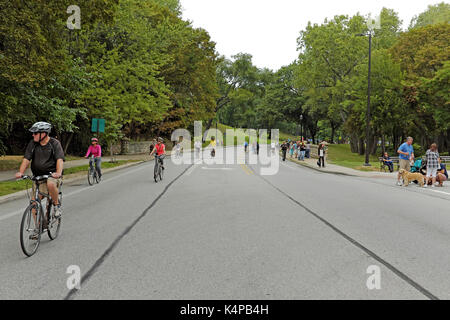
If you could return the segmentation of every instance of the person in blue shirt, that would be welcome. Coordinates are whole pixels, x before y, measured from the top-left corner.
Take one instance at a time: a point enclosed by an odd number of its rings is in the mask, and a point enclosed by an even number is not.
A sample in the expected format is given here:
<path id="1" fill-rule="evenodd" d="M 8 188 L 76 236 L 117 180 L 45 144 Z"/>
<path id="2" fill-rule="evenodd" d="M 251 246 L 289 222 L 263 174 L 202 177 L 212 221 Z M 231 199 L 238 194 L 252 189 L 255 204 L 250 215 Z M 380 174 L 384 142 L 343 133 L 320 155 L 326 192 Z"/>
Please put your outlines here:
<path id="1" fill-rule="evenodd" d="M 399 170 L 402 169 L 407 170 L 405 171 L 410 171 L 410 165 L 414 160 L 414 150 L 412 145 L 413 141 L 413 137 L 408 137 L 406 142 L 405 142 L 401 145 L 397 151 L 399 155 Z M 400 179 L 401 175 L 399 174 L 398 173 L 397 185 L 401 185 Z"/>
<path id="2" fill-rule="evenodd" d="M 393 163 L 389 156 L 387 152 L 385 152 L 383 157 L 383 161 L 386 166 L 388 166 L 390 172 L 393 172 Z"/>

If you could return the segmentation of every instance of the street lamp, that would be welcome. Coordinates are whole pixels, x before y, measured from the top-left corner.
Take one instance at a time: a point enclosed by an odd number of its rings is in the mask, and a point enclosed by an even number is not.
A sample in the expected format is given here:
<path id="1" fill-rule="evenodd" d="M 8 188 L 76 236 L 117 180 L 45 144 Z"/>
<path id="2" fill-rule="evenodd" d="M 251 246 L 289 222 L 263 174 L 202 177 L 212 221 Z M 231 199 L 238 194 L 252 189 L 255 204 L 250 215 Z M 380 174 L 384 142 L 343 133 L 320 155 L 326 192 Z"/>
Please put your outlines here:
<path id="1" fill-rule="evenodd" d="M 302 126 L 303 115 L 300 115 L 300 123 L 301 127 L 300 134 L 301 139 L 299 140 L 303 141 L 303 124 Z"/>
<path id="2" fill-rule="evenodd" d="M 372 166 L 369 162 L 369 155 L 370 127 L 370 107 L 371 85 L 371 49 L 372 33 L 372 29 L 370 29 L 368 33 L 369 37 L 369 52 L 368 73 L 368 80 L 367 101 L 366 123 L 366 140 L 365 161 L 364 166 Z M 364 36 L 368 35 L 363 33 L 361 34 L 357 34 L 357 36 Z"/>

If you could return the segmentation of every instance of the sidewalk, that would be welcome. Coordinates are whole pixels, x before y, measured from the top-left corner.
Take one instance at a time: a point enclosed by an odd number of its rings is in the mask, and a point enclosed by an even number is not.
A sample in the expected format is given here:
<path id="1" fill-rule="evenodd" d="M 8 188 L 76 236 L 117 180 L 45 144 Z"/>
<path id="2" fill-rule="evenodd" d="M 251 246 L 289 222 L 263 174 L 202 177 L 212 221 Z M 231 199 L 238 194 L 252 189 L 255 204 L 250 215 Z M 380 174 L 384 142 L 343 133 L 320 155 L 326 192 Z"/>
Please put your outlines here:
<path id="1" fill-rule="evenodd" d="M 149 154 L 134 154 L 132 155 L 114 155 L 115 160 L 150 160 Z M 64 162 L 64 168 L 70 168 L 89 164 L 89 159 L 81 159 L 79 160 L 73 160 Z M 11 181 L 16 180 L 14 176 L 17 170 L 9 170 L 5 171 L 0 171 L 0 182 L 5 181 Z M 108 155 L 104 155 L 102 158 L 102 162 L 109 162 L 112 158 Z M 29 167 L 24 174 L 31 175 L 31 171 Z"/>
<path id="2" fill-rule="evenodd" d="M 318 159 L 314 158 L 305 159 L 304 161 L 300 161 L 292 158 L 288 155 L 286 158 L 286 160 L 308 167 L 315 170 L 329 173 L 346 175 L 353 176 L 375 178 L 388 178 L 392 179 L 397 177 L 397 172 L 389 173 L 391 172 L 369 171 L 362 171 L 337 165 L 331 164 L 325 160 L 325 168 L 319 168 L 317 164 Z"/>

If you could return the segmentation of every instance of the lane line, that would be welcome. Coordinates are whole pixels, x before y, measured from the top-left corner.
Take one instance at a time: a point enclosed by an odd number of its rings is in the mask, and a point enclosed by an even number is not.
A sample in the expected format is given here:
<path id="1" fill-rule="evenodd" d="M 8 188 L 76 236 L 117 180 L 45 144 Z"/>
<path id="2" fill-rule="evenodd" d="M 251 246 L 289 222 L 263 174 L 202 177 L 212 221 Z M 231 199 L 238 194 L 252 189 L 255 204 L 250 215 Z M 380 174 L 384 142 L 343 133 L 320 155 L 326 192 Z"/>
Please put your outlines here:
<path id="1" fill-rule="evenodd" d="M 310 214 L 322 222 L 327 226 L 347 240 L 355 246 L 362 250 L 374 259 L 385 266 L 400 278 L 413 287 L 428 298 L 432 300 L 439 300 L 439 298 L 426 289 L 408 276 L 404 273 L 382 258 L 372 251 L 336 227 L 331 223 L 286 193 L 277 187 L 268 180 L 260 175 L 256 175 L 259 177 L 273 188 L 280 192 L 283 195 L 302 208 Z"/>
<path id="2" fill-rule="evenodd" d="M 125 229 L 113 242 L 100 257 L 94 264 L 84 275 L 81 280 L 80 285 L 82 285 L 92 277 L 99 268 L 112 252 L 119 243 L 137 224 L 140 220 L 144 218 L 147 214 L 156 204 L 159 200 L 175 182 L 187 172 L 194 164 L 191 164 L 173 180 L 171 181 L 151 204 L 150 206 L 145 209 L 142 213 L 132 224 L 125 228 Z M 63 300 L 71 300 L 75 296 L 78 291 L 77 289 L 71 289 L 67 295 Z"/>

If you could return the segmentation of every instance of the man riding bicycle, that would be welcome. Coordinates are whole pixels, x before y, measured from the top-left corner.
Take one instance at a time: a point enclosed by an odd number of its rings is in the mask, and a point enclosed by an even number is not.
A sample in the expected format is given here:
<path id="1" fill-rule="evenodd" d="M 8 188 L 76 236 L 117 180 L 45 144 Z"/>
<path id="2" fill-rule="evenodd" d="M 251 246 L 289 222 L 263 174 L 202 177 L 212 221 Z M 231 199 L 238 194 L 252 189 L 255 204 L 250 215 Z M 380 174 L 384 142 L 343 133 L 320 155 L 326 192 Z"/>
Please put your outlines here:
<path id="1" fill-rule="evenodd" d="M 64 152 L 59 141 L 49 136 L 52 126 L 46 122 L 37 122 L 28 130 L 33 134 L 33 139 L 28 143 L 19 171 L 14 175 L 17 179 L 22 178 L 31 161 L 31 169 L 34 176 L 51 175 L 46 182 L 39 185 L 39 191 L 45 194 L 49 194 L 53 202 L 54 214 L 56 218 L 60 218 L 62 211 L 61 206 L 58 202 L 58 189 L 61 183 L 62 177 L 64 157 Z M 34 200 L 35 189 L 35 185 L 33 185 L 33 193 L 32 200 Z"/>
<path id="2" fill-rule="evenodd" d="M 158 158 L 161 164 L 162 169 L 164 170 L 164 162 L 162 158 L 160 158 L 160 156 L 165 155 L 165 146 L 161 137 L 158 137 L 158 139 L 157 143 L 153 149 L 150 154 L 150 156 L 154 154 L 156 151 L 156 156 L 158 156 Z"/>
<path id="3" fill-rule="evenodd" d="M 101 170 L 101 147 L 98 143 L 98 139 L 94 137 L 94 138 L 91 139 L 92 145 L 90 146 L 89 147 L 85 156 L 85 158 L 88 158 L 91 153 L 94 157 L 94 159 L 90 161 L 90 166 L 92 166 L 92 162 L 94 161 L 95 162 L 95 166 L 98 174 L 98 179 L 101 180 L 101 175 L 102 177 Z"/>

